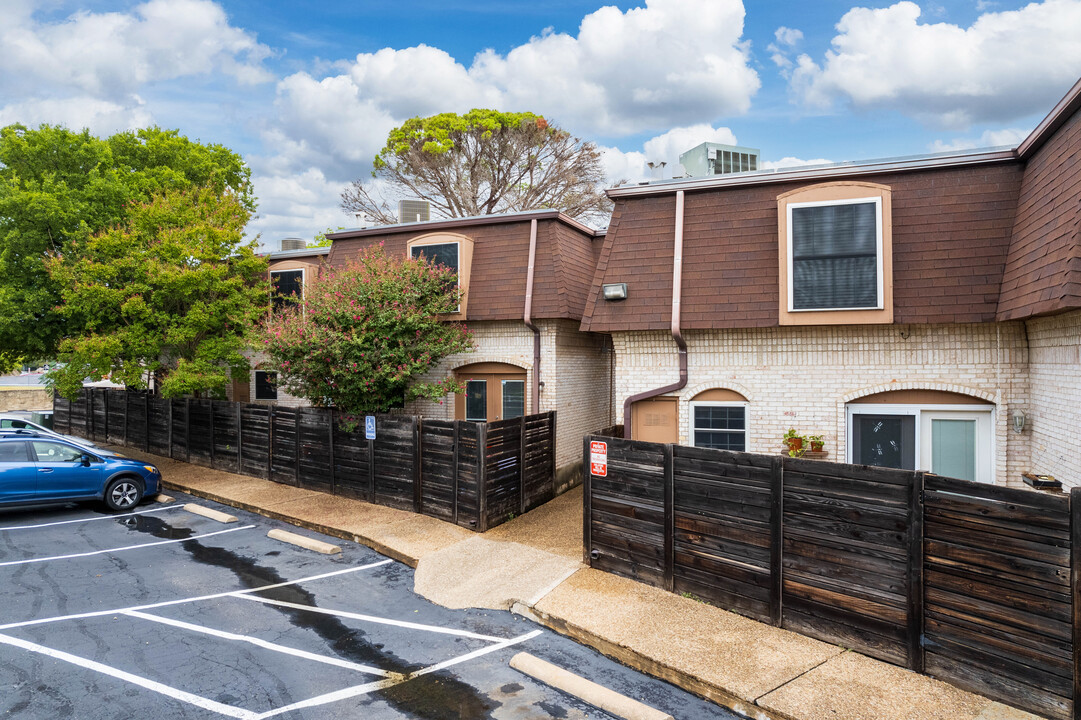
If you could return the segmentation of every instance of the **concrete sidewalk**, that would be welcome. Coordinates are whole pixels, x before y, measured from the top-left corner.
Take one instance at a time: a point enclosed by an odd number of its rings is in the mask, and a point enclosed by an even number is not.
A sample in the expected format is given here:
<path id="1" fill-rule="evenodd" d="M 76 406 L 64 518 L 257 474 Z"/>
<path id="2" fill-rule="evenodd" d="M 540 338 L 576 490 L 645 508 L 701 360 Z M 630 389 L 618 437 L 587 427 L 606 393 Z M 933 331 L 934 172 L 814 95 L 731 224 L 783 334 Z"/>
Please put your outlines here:
<path id="1" fill-rule="evenodd" d="M 482 535 L 430 517 L 227 473 L 117 447 L 126 454 L 154 462 L 162 470 L 166 486 L 365 545 L 416 568 L 415 590 L 432 601 L 453 608 L 475 607 L 513 610 L 629 665 L 752 717 L 792 720 L 1031 720 L 1037 717 L 921 675 L 792 632 L 766 625 L 691 599 L 585 567 L 582 563 L 582 492 L 581 487 Z"/>

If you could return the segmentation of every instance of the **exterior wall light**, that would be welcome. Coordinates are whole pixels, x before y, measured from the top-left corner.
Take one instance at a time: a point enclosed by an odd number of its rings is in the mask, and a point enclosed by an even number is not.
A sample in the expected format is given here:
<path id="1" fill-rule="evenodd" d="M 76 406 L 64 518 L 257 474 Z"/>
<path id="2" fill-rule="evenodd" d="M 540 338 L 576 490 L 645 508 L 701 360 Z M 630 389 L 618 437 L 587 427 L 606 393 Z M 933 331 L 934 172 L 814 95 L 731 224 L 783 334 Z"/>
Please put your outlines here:
<path id="1" fill-rule="evenodd" d="M 611 284 L 603 284 L 603 296 L 606 301 L 610 301 L 623 300 L 627 298 L 627 283 L 615 283 Z"/>
<path id="2" fill-rule="evenodd" d="M 1014 432 L 1020 434 L 1024 429 L 1026 422 L 1026 417 L 1023 411 L 1018 409 L 1013 412 L 1012 417 Z"/>

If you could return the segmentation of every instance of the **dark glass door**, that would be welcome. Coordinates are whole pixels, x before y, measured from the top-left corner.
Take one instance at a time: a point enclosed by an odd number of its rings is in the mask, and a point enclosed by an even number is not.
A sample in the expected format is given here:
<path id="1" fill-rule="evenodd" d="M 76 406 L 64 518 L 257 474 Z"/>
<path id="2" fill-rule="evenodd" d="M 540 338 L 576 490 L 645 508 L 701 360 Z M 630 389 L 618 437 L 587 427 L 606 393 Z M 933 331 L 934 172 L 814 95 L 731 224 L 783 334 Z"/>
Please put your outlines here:
<path id="1" fill-rule="evenodd" d="M 852 459 L 854 463 L 872 466 L 914 470 L 916 458 L 915 453 L 915 417 L 910 415 L 854 414 L 852 418 L 853 436 L 853 446 Z"/>

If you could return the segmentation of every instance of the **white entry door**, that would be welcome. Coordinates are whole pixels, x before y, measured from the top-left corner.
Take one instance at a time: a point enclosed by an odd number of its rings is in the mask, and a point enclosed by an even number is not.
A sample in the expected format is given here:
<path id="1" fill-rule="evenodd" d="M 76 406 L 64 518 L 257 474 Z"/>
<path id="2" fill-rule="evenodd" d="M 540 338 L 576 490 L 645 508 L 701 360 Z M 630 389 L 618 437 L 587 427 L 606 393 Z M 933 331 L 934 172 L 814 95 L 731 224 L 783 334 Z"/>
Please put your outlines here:
<path id="1" fill-rule="evenodd" d="M 937 475 L 981 482 L 992 482 L 991 455 L 991 412 L 941 411 L 922 411 L 921 416 L 921 459 L 920 466 Z"/>

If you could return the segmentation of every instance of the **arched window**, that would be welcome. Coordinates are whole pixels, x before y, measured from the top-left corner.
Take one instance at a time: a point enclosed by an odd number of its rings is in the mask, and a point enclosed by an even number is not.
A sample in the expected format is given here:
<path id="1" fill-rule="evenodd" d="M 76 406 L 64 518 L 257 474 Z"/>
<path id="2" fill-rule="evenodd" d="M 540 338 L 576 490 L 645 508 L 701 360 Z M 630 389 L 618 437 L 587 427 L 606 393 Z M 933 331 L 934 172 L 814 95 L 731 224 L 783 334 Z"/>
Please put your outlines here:
<path id="1" fill-rule="evenodd" d="M 740 451 L 747 451 L 748 411 L 748 401 L 744 396 L 734 391 L 725 389 L 710 389 L 696 395 L 690 402 L 690 436 L 691 444 L 696 447 Z"/>

